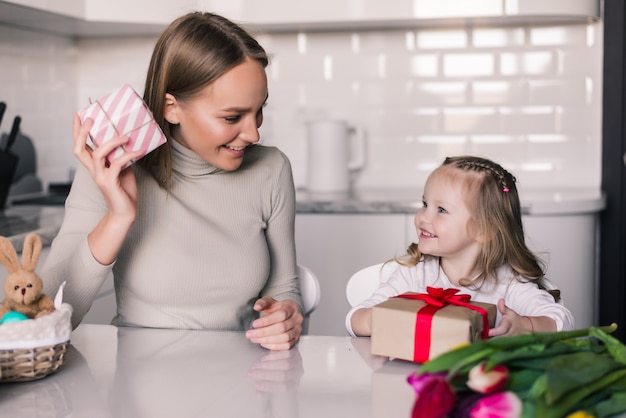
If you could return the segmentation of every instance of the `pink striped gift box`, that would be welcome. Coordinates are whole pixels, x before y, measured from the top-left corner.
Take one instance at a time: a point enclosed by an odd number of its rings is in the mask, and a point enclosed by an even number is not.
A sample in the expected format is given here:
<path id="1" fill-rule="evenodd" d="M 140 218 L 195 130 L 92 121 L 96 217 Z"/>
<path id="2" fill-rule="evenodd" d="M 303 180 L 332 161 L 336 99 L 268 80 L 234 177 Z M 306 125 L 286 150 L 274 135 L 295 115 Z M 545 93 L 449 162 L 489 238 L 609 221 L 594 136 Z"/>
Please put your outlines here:
<path id="1" fill-rule="evenodd" d="M 145 104 L 142 99 L 130 85 L 126 84 L 120 88 L 101 98 L 79 113 L 80 118 L 83 123 L 89 118 L 93 119 L 94 123 L 89 133 L 89 138 L 95 147 L 120 136 L 129 136 L 129 142 L 122 147 L 118 147 L 107 156 L 109 163 L 123 154 L 127 151 L 142 151 L 142 153 L 136 160 L 144 156 L 166 142 L 166 137 L 154 119 L 150 111 Z"/>

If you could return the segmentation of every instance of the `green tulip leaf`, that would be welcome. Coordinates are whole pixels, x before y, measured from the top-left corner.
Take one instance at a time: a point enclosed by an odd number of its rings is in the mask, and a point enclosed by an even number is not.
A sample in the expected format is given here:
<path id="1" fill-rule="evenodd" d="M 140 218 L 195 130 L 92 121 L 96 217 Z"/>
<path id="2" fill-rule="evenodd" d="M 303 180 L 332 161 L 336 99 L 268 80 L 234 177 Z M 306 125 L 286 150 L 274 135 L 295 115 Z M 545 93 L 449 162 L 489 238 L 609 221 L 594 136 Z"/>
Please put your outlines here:
<path id="1" fill-rule="evenodd" d="M 520 418 L 536 418 L 541 416 L 537 414 L 536 402 L 532 400 L 523 400 L 523 405 L 522 414 Z"/>
<path id="2" fill-rule="evenodd" d="M 626 378 L 626 369 L 622 369 L 608 373 L 603 377 L 588 384 L 578 388 L 564 395 L 556 402 L 551 405 L 552 415 L 544 415 L 549 416 L 560 417 L 573 410 L 583 400 L 589 396 L 598 392 L 606 390 L 611 384 L 619 380 Z"/>
<path id="3" fill-rule="evenodd" d="M 613 395 L 609 398 L 601 402 L 597 403 L 593 410 L 596 418 L 603 418 L 612 416 L 624 411 L 626 411 L 626 392 L 621 392 Z"/>
<path id="4" fill-rule="evenodd" d="M 606 356 L 596 353 L 584 351 L 555 357 L 552 362 L 548 365 L 546 371 L 548 389 L 546 401 L 550 404 L 555 403 L 563 396 L 578 388 L 585 386 L 599 379 L 610 372 L 621 368 L 621 364 L 613 360 L 610 356 Z"/>
<path id="5" fill-rule="evenodd" d="M 468 362 L 476 364 L 493 353 L 495 350 L 485 345 L 486 340 L 482 341 L 443 353 L 436 357 L 421 365 L 418 370 L 420 374 L 425 372 L 434 373 L 456 369 L 468 363 Z"/>
<path id="6" fill-rule="evenodd" d="M 507 386 L 507 390 L 512 391 L 519 395 L 523 399 L 528 398 L 528 391 L 539 378 L 543 375 L 543 371 L 527 369 L 523 369 L 509 374 L 509 380 Z"/>
<path id="7" fill-rule="evenodd" d="M 510 351 L 498 351 L 488 358 L 487 369 L 494 367 L 499 364 L 517 364 L 521 365 L 525 368 L 533 368 L 544 369 L 547 361 L 551 361 L 552 357 L 580 351 L 583 346 L 578 344 L 569 344 L 565 342 L 558 342 L 548 347 L 544 345 L 536 344 Z M 590 344 L 587 342 L 587 346 Z"/>
<path id="8" fill-rule="evenodd" d="M 602 330 L 597 328 L 592 328 L 590 331 L 590 336 L 596 338 L 604 343 L 604 344 L 614 360 L 623 364 L 626 364 L 626 346 L 614 337 L 606 333 Z"/>
<path id="9" fill-rule="evenodd" d="M 548 389 L 548 383 L 546 374 L 541 374 L 533 383 L 529 389 L 527 393 L 527 398 L 532 399 L 539 400 L 543 400 Z"/>

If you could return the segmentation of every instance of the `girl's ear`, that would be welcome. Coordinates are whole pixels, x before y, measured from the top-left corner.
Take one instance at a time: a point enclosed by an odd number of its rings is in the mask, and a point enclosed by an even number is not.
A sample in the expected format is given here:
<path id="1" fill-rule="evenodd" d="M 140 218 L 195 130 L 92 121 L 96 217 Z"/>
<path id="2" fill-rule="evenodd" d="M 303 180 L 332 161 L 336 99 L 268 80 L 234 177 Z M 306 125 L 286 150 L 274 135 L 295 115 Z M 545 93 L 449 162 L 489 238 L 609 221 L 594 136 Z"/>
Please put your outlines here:
<path id="1" fill-rule="evenodd" d="M 179 124 L 180 122 L 179 115 L 180 107 L 175 97 L 169 93 L 165 93 L 164 115 L 164 119 L 168 122 L 172 124 Z"/>
<path id="2" fill-rule="evenodd" d="M 481 229 L 477 222 L 473 221 L 472 220 L 469 227 L 470 229 L 470 233 L 472 234 L 475 241 L 476 242 L 480 244 L 484 244 L 488 239 L 488 237 L 484 235 L 487 233 L 485 231 L 481 231 Z"/>

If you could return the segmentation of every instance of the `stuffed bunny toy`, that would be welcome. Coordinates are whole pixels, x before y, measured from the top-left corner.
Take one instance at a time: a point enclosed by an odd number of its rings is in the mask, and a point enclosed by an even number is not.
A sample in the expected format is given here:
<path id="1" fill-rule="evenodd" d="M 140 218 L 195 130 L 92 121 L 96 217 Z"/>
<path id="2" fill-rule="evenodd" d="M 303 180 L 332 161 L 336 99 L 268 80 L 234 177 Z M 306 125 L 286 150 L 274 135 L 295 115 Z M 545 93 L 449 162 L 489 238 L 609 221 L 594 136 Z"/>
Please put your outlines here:
<path id="1" fill-rule="evenodd" d="M 35 233 L 31 233 L 26 236 L 22 252 L 22 264 L 20 265 L 17 253 L 8 239 L 0 236 L 0 263 L 5 266 L 8 272 L 4 286 L 5 299 L 0 307 L 0 318 L 10 311 L 17 311 L 29 318 L 34 319 L 55 311 L 54 303 L 51 298 L 42 293 L 43 289 L 43 281 L 35 271 L 42 249 L 41 238 Z"/>

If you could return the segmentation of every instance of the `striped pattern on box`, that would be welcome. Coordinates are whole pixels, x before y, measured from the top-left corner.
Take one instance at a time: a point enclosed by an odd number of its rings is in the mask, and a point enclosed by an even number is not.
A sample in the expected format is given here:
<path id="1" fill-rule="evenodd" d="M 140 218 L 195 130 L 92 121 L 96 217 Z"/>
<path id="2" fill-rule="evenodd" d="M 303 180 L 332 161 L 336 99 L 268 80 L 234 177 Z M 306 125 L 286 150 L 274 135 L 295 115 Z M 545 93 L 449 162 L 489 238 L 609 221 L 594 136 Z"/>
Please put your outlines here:
<path id="1" fill-rule="evenodd" d="M 106 157 L 109 163 L 122 155 L 127 151 L 142 151 L 142 153 L 135 161 L 166 142 L 166 137 L 154 119 L 150 111 L 145 104 L 142 99 L 130 85 L 126 84 L 120 88 L 101 98 L 79 113 L 82 123 L 88 118 L 93 119 L 94 123 L 89 133 L 89 138 L 96 147 L 108 141 L 123 135 L 129 137 L 129 142 L 125 146 L 116 148 Z"/>

